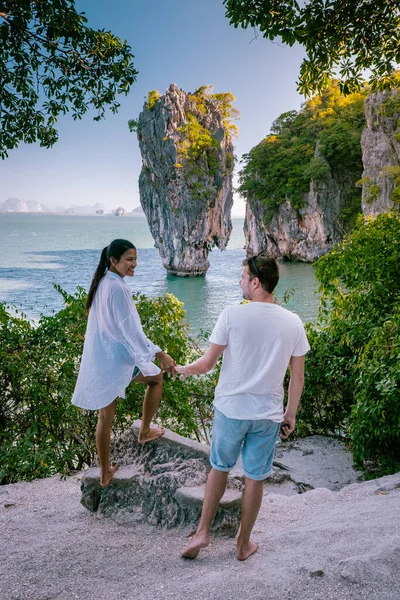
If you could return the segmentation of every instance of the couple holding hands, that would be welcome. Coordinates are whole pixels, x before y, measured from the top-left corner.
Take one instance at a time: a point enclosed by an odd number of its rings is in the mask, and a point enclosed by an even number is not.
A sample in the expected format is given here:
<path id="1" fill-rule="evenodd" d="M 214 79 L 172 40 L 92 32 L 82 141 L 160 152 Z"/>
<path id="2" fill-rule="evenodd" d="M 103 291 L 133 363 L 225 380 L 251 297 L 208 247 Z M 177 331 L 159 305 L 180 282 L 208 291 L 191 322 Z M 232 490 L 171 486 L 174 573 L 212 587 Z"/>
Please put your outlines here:
<path id="1" fill-rule="evenodd" d="M 164 428 L 150 424 L 161 399 L 164 372 L 174 377 L 178 372 L 182 378 L 206 373 L 213 369 L 222 354 L 224 360 L 215 392 L 210 463 L 212 467 L 207 481 L 201 517 L 196 533 L 181 556 L 192 560 L 209 542 L 210 528 L 227 483 L 228 474 L 242 452 L 245 487 L 242 500 L 241 522 L 237 545 L 237 559 L 245 560 L 259 549 L 250 536 L 262 502 L 264 481 L 271 472 L 277 436 L 285 438 L 295 429 L 295 418 L 303 387 L 304 375 L 304 359 L 309 347 L 300 317 L 275 303 L 273 293 L 279 279 L 277 262 L 263 253 L 244 261 L 240 284 L 246 304 L 228 306 L 222 312 L 210 336 L 210 345 L 204 356 L 189 365 L 181 366 L 145 336 L 135 304 L 124 277 L 133 276 L 137 263 L 137 250 L 131 242 L 117 238 L 103 250 L 89 290 L 87 302 L 88 322 L 80 369 L 72 402 L 81 408 L 100 411 L 96 431 L 96 442 L 100 466 L 100 484 L 107 487 L 118 468 L 109 463 L 111 427 L 118 397 L 125 397 L 125 390 L 131 381 L 146 384 L 139 441 L 145 444 L 163 435 Z M 286 409 L 283 404 L 283 380 L 288 367 L 291 371 Z M 156 358 L 160 367 L 153 363 Z"/>

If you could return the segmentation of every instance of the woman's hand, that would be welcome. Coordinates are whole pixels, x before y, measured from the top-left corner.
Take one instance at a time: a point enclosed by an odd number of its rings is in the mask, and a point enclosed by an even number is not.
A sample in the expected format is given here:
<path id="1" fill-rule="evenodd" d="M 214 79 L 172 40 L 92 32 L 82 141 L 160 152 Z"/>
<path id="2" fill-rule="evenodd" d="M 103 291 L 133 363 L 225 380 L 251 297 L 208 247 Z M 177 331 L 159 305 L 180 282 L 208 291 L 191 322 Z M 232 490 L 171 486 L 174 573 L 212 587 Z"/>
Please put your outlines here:
<path id="1" fill-rule="evenodd" d="M 175 367 L 176 363 L 174 359 L 165 352 L 162 351 L 156 354 L 157 359 L 163 372 L 175 378 L 176 372 Z"/>

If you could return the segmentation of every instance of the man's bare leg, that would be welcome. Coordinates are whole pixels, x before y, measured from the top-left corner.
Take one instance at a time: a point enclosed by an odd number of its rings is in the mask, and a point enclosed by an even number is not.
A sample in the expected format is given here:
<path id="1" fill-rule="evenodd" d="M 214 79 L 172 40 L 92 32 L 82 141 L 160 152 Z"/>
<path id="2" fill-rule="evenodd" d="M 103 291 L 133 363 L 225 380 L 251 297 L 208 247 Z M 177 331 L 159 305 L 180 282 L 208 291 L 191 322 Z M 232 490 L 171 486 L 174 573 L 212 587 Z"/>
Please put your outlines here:
<path id="1" fill-rule="evenodd" d="M 119 466 L 111 466 L 109 461 L 110 447 L 111 428 L 116 408 L 116 399 L 111 404 L 106 407 L 99 410 L 98 420 L 96 430 L 96 443 L 100 466 L 100 485 L 104 487 L 108 486 Z"/>
<path id="2" fill-rule="evenodd" d="M 250 539 L 250 536 L 259 512 L 262 503 L 263 493 L 264 481 L 257 481 L 245 477 L 245 488 L 242 500 L 241 519 L 240 530 L 237 542 L 237 556 L 238 560 L 244 561 L 258 550 L 258 545 Z"/>
<path id="3" fill-rule="evenodd" d="M 142 423 L 138 438 L 139 443 L 144 443 L 156 439 L 164 434 L 164 428 L 159 426 L 151 425 L 151 421 L 159 405 L 162 393 L 163 379 L 162 373 L 157 374 L 159 375 L 144 377 L 141 373 L 133 380 L 137 383 L 145 383 L 147 387 L 144 398 L 142 413 Z"/>
<path id="4" fill-rule="evenodd" d="M 190 543 L 181 554 L 182 558 L 187 558 L 192 559 L 196 558 L 202 548 L 208 546 L 211 525 L 213 521 L 220 501 L 224 493 L 226 486 L 228 476 L 228 472 L 223 472 L 212 468 L 208 476 L 203 503 L 201 516 L 197 530 Z"/>

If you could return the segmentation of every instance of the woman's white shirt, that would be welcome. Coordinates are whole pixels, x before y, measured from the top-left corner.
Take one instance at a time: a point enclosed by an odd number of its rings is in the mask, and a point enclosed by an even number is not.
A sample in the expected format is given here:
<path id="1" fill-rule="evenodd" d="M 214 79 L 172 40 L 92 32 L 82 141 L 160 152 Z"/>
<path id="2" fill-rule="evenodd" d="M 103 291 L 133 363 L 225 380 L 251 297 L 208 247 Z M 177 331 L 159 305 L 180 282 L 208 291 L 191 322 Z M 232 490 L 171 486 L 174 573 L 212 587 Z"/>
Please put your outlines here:
<path id="1" fill-rule="evenodd" d="M 90 310 L 79 374 L 72 400 L 73 404 L 82 408 L 94 410 L 106 407 L 117 397 L 125 398 L 125 390 L 132 378 L 134 367 L 138 367 L 144 376 L 151 376 L 160 373 L 160 369 L 152 361 L 161 349 L 150 341 L 144 334 L 138 313 L 128 286 L 120 276 L 107 270 L 98 287 Z"/>

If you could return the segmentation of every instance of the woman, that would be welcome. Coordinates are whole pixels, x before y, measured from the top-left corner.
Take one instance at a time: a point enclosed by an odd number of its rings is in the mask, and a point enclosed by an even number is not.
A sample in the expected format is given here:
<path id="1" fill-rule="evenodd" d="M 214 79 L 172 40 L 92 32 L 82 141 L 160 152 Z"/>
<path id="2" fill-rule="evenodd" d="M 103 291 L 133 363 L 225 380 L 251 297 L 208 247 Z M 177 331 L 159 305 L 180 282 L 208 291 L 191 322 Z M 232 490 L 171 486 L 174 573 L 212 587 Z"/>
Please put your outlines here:
<path id="1" fill-rule="evenodd" d="M 161 370 L 152 362 L 156 356 L 163 372 L 173 374 L 175 361 L 145 336 L 137 310 L 128 287 L 123 278 L 127 276 L 133 276 L 137 261 L 137 254 L 135 246 L 127 240 L 117 239 L 102 251 L 100 261 L 94 274 L 88 295 L 86 307 L 89 313 L 88 322 L 80 370 L 73 397 L 71 402 L 82 409 L 99 410 L 99 415 L 96 432 L 96 443 L 100 466 L 100 485 L 107 486 L 117 470 L 117 466 L 111 467 L 109 459 L 111 427 L 116 408 L 117 397 L 125 397 L 125 390 L 132 379 L 137 383 L 145 383 L 147 387 L 144 398 L 142 420 L 138 441 L 144 443 L 159 437 L 164 433 L 163 427 L 151 426 L 151 420 L 160 402 L 163 380 Z"/>

